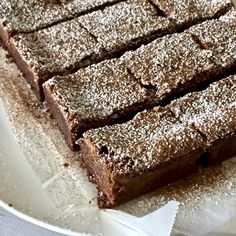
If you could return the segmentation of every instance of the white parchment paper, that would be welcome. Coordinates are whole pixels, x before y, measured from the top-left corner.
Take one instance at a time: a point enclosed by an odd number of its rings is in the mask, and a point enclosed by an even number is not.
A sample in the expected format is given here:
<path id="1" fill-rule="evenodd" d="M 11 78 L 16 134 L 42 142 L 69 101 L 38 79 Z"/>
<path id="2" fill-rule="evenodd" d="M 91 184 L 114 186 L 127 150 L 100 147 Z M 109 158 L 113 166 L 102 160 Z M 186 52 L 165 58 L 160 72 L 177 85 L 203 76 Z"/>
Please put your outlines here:
<path id="1" fill-rule="evenodd" d="M 199 173 L 173 184 L 167 186 L 153 193 L 148 194 L 120 206 L 113 210 L 102 211 L 98 209 L 96 200 L 97 190 L 95 185 L 89 182 L 86 173 L 80 167 L 78 159 L 80 154 L 71 152 L 67 146 L 63 137 L 54 121 L 50 117 L 43 104 L 38 103 L 27 84 L 14 63 L 7 58 L 4 50 L 0 48 L 0 95 L 2 99 L 1 118 L 1 124 L 9 128 L 0 130 L 0 142 L 2 146 L 0 152 L 5 154 L 1 156 L 0 172 L 4 173 L 7 168 L 16 168 L 4 177 L 5 186 L 9 186 L 9 181 L 13 181 L 11 194 L 4 187 L 4 182 L 0 187 L 1 198 L 5 201 L 9 201 L 19 210 L 27 214 L 52 224 L 78 232 L 83 232 L 98 235 L 142 235 L 169 235 L 179 206 L 173 234 L 200 235 L 210 232 L 236 216 L 236 159 L 227 160 L 223 165 L 204 169 Z M 13 132 L 19 146 L 14 149 Z M 18 170 L 22 174 L 16 176 L 14 181 L 9 176 L 16 175 Z M 18 185 L 25 190 L 21 192 Z M 7 119 L 2 115 L 6 113 Z"/>

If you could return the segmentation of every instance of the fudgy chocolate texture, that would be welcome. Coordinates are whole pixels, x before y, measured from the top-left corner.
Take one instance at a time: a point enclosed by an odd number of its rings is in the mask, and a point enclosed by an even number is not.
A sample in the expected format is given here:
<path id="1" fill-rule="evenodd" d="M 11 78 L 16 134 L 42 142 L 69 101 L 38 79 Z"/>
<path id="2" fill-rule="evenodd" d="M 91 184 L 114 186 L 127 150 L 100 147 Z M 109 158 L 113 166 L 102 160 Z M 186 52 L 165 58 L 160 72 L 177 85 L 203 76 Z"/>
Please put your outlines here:
<path id="1" fill-rule="evenodd" d="M 167 107 L 163 108 L 158 107 L 148 111 L 141 112 L 132 120 L 126 123 L 106 127 L 87 131 L 79 142 L 80 142 L 83 161 L 88 170 L 94 177 L 102 194 L 98 197 L 101 207 L 113 206 L 118 203 L 125 201 L 161 186 L 160 181 L 164 180 L 165 184 L 175 180 L 182 176 L 180 172 L 188 166 L 188 174 L 197 170 L 197 162 L 202 158 L 210 156 L 212 164 L 214 163 L 236 155 L 236 111 L 235 100 L 236 96 L 235 75 L 214 83 L 207 90 L 196 93 L 189 94 L 182 98 L 176 100 Z M 103 172 L 103 175 L 97 174 Z M 228 150 L 229 152 L 223 153 Z"/>
<path id="2" fill-rule="evenodd" d="M 170 180 L 175 180 L 193 172 L 197 171 L 197 159 L 199 154 L 199 150 L 204 146 L 204 140 L 198 132 L 192 128 L 184 125 L 172 116 L 172 114 L 159 108 L 139 113 L 132 121 L 119 125 L 115 125 L 88 131 L 84 134 L 84 138 L 80 141 L 82 158 L 88 170 L 95 178 L 102 193 L 98 198 L 100 207 L 105 207 L 112 206 L 140 195 L 168 183 Z"/>
<path id="3" fill-rule="evenodd" d="M 150 38 L 158 37 L 173 31 L 174 24 L 164 17 L 158 15 L 154 7 L 150 4 L 148 0 L 128 0 L 128 1 L 117 4 L 107 8 L 103 10 L 95 11 L 89 14 L 83 16 L 79 18 L 79 22 L 91 33 L 92 33 L 103 46 L 107 51 L 112 52 L 118 51 L 135 45 L 146 41 Z"/>
<path id="4" fill-rule="evenodd" d="M 152 87 L 156 89 L 156 95 L 158 100 L 190 88 L 206 81 L 210 81 L 216 78 L 221 74 L 235 70 L 236 66 L 236 62 L 235 58 L 236 52 L 236 11 L 232 10 L 218 19 L 207 21 L 191 28 L 183 33 L 170 35 L 164 37 L 156 40 L 149 44 L 141 47 L 135 51 L 131 51 L 124 54 L 123 59 L 131 72 L 144 86 Z"/>
<path id="5" fill-rule="evenodd" d="M 46 96 L 46 101 L 51 111 L 58 122 L 61 129 L 65 135 L 70 147 L 74 148 L 74 143 L 83 132 L 89 129 L 114 123 L 116 121 L 121 121 L 122 119 L 126 119 L 143 109 L 151 105 L 151 92 L 140 85 L 133 76 L 128 73 L 126 68 L 121 61 L 115 59 L 102 62 L 80 70 L 74 74 L 62 77 L 54 77 L 44 84 L 44 89 Z"/>
<path id="6" fill-rule="evenodd" d="M 204 20 L 211 18 L 217 17 L 226 12 L 233 6 L 233 2 L 230 0 L 209 0 L 205 1 L 199 0 L 150 0 L 155 4 L 156 4 L 161 11 L 162 11 L 165 16 L 174 21 L 177 25 L 181 26 L 186 27 L 186 25 L 192 25 Z"/>
<path id="7" fill-rule="evenodd" d="M 77 15 L 85 13 L 102 5 L 117 2 L 120 0 L 73 0 L 63 1 L 65 4 L 61 4 L 59 0 L 9 0 L 1 0 L 0 5 L 0 16 L 1 22 L 7 32 L 12 33 L 27 32 L 31 32 L 48 26 L 53 24 L 53 23 L 62 21 L 70 18 Z"/>
<path id="8" fill-rule="evenodd" d="M 18 34 L 11 38 L 11 44 L 10 49 L 11 53 L 15 58 L 20 68 L 24 71 L 25 67 L 34 74 L 29 81 L 39 98 L 42 96 L 42 83 L 54 75 L 73 72 L 72 71 L 84 66 L 90 64 L 92 60 L 96 59 L 101 56 L 101 47 L 97 42 L 85 29 L 81 27 L 77 19 L 69 21 L 29 34 Z M 20 59 L 24 61 L 26 65 L 21 66 L 19 63 Z"/>

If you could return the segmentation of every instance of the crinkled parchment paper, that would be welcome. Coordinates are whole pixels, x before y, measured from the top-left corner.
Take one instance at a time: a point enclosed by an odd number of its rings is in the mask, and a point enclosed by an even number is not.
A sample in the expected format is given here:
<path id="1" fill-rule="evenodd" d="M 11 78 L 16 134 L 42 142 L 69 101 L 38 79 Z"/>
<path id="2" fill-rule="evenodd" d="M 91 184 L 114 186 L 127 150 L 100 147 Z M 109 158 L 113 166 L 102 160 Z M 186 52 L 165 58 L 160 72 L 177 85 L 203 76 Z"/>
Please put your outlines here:
<path id="1" fill-rule="evenodd" d="M 67 146 L 64 139 L 55 122 L 50 116 L 44 105 L 38 102 L 16 66 L 4 50 L 0 47 L 0 91 L 1 103 L 10 122 L 10 126 L 21 149 L 16 147 L 15 152 L 18 160 L 5 159 L 0 156 L 1 162 L 0 171 L 3 172 L 7 162 L 14 162 L 21 173 L 22 178 L 17 184 L 25 185 L 25 192 L 31 193 L 28 199 L 25 193 L 25 202 L 17 203 L 17 197 L 20 193 L 15 183 L 7 197 L 12 194 L 11 200 L 17 209 L 25 213 L 52 224 L 79 232 L 84 232 L 99 235 L 121 235 L 169 235 L 174 221 L 176 212 L 180 203 L 173 234 L 200 235 L 210 232 L 236 216 L 236 160 L 232 159 L 225 162 L 220 166 L 202 169 L 201 172 L 122 205 L 113 210 L 98 210 L 96 200 L 97 190 L 95 185 L 89 182 L 86 173 L 80 166 L 78 153 L 73 153 Z M 4 132 L 0 128 L 1 141 Z M 5 147 L 9 146 L 12 141 L 7 141 Z M 35 209 L 35 202 L 38 202 L 39 207 Z M 0 188 L 0 194 L 5 191 Z M 6 174 L 5 181 L 9 180 Z M 2 117 L 1 123 L 5 122 Z M 38 191 L 34 190 L 38 186 Z M 16 173 L 13 171 L 10 175 Z"/>

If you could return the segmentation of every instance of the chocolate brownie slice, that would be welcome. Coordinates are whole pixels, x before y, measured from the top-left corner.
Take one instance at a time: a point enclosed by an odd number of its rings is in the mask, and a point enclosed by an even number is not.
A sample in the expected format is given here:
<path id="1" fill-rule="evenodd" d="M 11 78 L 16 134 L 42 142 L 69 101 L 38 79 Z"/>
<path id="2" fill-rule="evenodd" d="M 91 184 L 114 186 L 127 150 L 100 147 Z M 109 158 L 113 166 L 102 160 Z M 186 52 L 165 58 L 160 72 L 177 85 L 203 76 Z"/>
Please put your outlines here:
<path id="1" fill-rule="evenodd" d="M 171 103 L 169 107 L 174 115 L 178 119 L 183 123 L 194 126 L 205 138 L 208 147 L 210 148 L 205 151 L 209 154 L 207 158 L 210 163 L 220 162 L 236 154 L 236 104 L 236 76 L 232 76 L 212 84 L 208 89 L 202 92 L 190 94 Z"/>
<path id="2" fill-rule="evenodd" d="M 126 123 L 106 127 L 88 131 L 84 134 L 84 138 L 80 140 L 81 150 L 81 157 L 88 171 L 95 179 L 98 185 L 100 192 L 98 199 L 100 207 L 110 207 L 131 199 L 147 192 L 152 191 L 170 182 L 186 176 L 198 170 L 197 161 L 200 154 L 204 146 L 204 140 L 198 132 L 192 128 L 182 124 L 168 112 L 159 108 L 140 113 L 132 120 Z"/>
<path id="3" fill-rule="evenodd" d="M 218 78 L 218 76 L 235 70 L 236 66 L 236 17 L 236 10 L 232 10 L 224 16 L 219 19 L 208 21 L 193 27 L 182 33 L 178 34 L 168 35 L 140 48 L 135 51 L 126 52 L 123 57 L 127 66 L 132 74 L 145 86 L 156 88 L 156 96 L 158 100 L 168 97 L 170 99 L 184 91 L 188 91 L 194 88 L 195 90 L 201 84 L 208 83 Z"/>
<path id="4" fill-rule="evenodd" d="M 227 12 L 233 6 L 233 2 L 230 0 L 219 0 L 221 1 L 209 0 L 205 1 L 199 0 L 151 0 L 163 13 L 167 17 L 176 23 L 180 27 L 185 28 L 188 26 L 204 21 L 204 20 L 217 17 Z"/>
<path id="5" fill-rule="evenodd" d="M 42 83 L 51 77 L 55 75 L 66 73 L 71 73 L 81 67 L 91 64 L 91 61 L 97 60 L 101 55 L 101 47 L 94 38 L 85 29 L 81 27 L 77 19 L 75 19 L 33 33 L 27 34 L 18 34 L 11 38 L 9 49 L 10 53 L 15 59 L 19 67 L 22 71 L 38 97 L 38 98 L 42 98 L 43 95 L 42 90 Z"/>
<path id="6" fill-rule="evenodd" d="M 222 71 L 231 70 L 236 70 L 236 10 L 233 9 L 226 14 L 222 16 L 217 20 L 207 21 L 199 25 L 194 26 L 190 28 L 188 32 L 190 32 L 202 48 L 210 49 L 214 53 L 213 58 L 214 61 L 217 65 L 217 67 L 222 69 Z"/>
<path id="7" fill-rule="evenodd" d="M 153 38 L 159 37 L 163 35 L 174 31 L 174 24 L 170 22 L 167 18 L 158 15 L 155 9 L 148 0 L 129 0 L 104 9 L 104 10 L 95 11 L 89 14 L 83 16 L 79 18 L 79 22 L 92 34 L 96 37 L 98 41 L 102 44 L 106 51 L 111 52 L 118 52 L 126 50 L 141 43 L 147 42 Z"/>
<path id="8" fill-rule="evenodd" d="M 86 130 L 114 123 L 128 118 L 143 109 L 150 106 L 152 102 L 151 95 L 151 91 L 144 88 L 128 73 L 124 65 L 118 60 L 109 60 L 80 70 L 74 74 L 62 77 L 54 77 L 44 84 L 44 90 L 47 104 L 51 112 L 58 122 L 60 128 L 64 134 L 69 145 L 73 149 L 75 149 L 75 142 L 81 135 Z"/>
<path id="9" fill-rule="evenodd" d="M 57 22 L 63 21 L 71 18 L 98 8 L 101 6 L 121 1 L 119 0 L 74 0 L 64 1 L 64 4 L 61 4 L 59 0 L 1 0 L 0 5 L 0 14 L 1 28 L 5 30 L 9 34 L 15 33 L 30 32 L 44 28 Z"/>
<path id="10" fill-rule="evenodd" d="M 81 153 L 83 162 L 88 171 L 95 179 L 101 192 L 98 198 L 100 207 L 109 207 L 131 199 L 147 192 L 152 191 L 161 186 L 197 171 L 199 160 L 206 160 L 206 157 L 210 157 L 210 164 L 215 163 L 236 155 L 236 83 L 235 76 L 215 83 L 206 90 L 201 92 L 190 94 L 181 99 L 177 99 L 167 107 L 163 108 L 157 108 L 139 113 L 134 119 L 126 123 L 106 127 L 87 131 L 79 142 L 81 146 Z"/>

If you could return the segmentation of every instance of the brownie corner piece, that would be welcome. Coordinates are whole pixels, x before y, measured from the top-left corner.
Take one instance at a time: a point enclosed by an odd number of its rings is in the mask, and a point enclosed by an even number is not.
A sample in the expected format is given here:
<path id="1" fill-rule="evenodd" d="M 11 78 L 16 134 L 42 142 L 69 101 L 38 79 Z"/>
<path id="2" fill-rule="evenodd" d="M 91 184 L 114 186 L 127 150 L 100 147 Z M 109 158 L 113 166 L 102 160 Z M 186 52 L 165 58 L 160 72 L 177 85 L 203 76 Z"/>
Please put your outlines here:
<path id="1" fill-rule="evenodd" d="M 118 59 L 114 59 L 101 62 L 82 69 L 73 74 L 65 76 L 58 76 L 51 79 L 43 85 L 44 89 L 46 102 L 51 112 L 56 119 L 71 148 L 74 149 L 75 145 L 75 141 L 85 131 L 89 129 L 107 125 L 125 120 L 134 115 L 137 111 L 141 110 L 150 105 L 152 102 L 149 96 L 150 92 L 139 84 L 128 72 L 125 66 Z"/>
<path id="2" fill-rule="evenodd" d="M 29 83 L 40 100 L 43 100 L 42 83 L 46 81 L 50 78 L 56 75 L 60 75 L 72 72 L 91 63 L 91 61 L 98 59 L 101 55 L 101 47 L 91 35 L 81 27 L 76 18 L 75 20 L 67 21 L 62 23 L 33 33 L 23 34 L 17 34 L 10 39 L 10 44 L 8 48 L 9 52 L 13 57 Z"/>
<path id="3" fill-rule="evenodd" d="M 153 191 L 157 188 L 184 177 L 197 171 L 198 167 L 197 162 L 204 146 L 204 141 L 200 135 L 193 129 L 178 122 L 170 113 L 159 108 L 139 113 L 134 119 L 126 123 L 106 127 L 87 131 L 79 141 L 81 149 L 81 154 L 82 160 L 89 173 L 94 176 L 100 192 L 98 198 L 99 206 L 103 208 L 106 207 L 111 207 L 132 199 L 148 192 Z"/>

